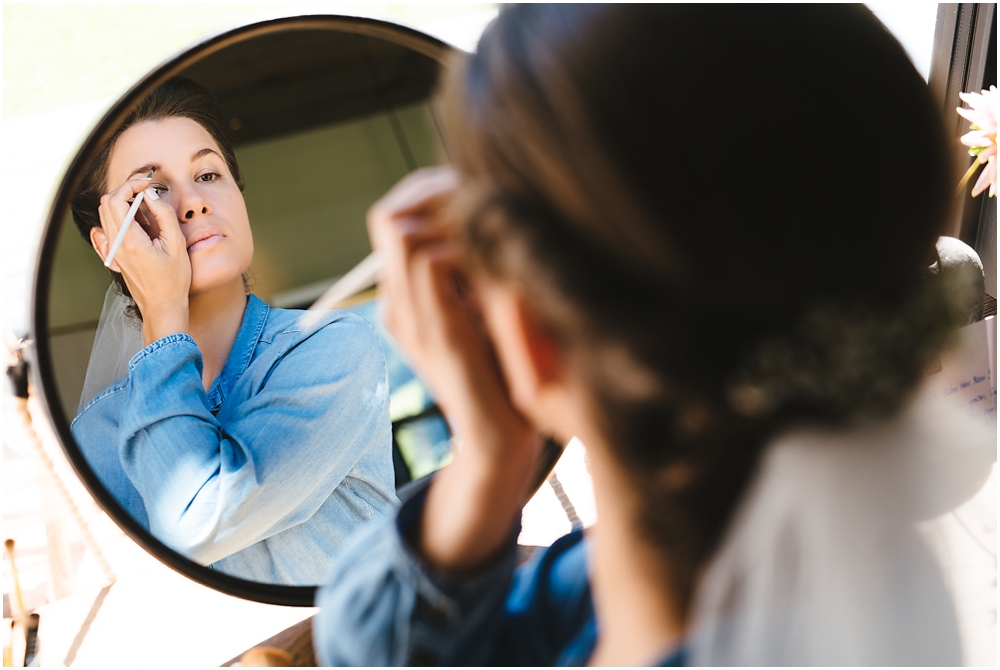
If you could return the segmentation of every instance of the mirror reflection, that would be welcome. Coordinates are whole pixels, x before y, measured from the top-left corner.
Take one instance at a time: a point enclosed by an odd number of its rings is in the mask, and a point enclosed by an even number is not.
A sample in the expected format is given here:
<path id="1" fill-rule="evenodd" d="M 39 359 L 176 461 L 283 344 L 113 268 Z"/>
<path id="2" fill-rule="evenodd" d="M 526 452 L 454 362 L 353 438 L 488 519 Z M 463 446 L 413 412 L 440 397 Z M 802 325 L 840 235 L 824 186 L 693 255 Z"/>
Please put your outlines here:
<path id="1" fill-rule="evenodd" d="M 230 575 L 272 584 L 313 585 L 322 581 L 337 550 L 358 525 L 390 509 L 398 486 L 435 470 L 448 460 L 451 448 L 447 427 L 427 392 L 380 329 L 372 292 L 330 314 L 310 333 L 296 326 L 299 312 L 370 251 L 363 217 L 368 207 L 409 170 L 443 161 L 441 142 L 430 99 L 440 65 L 435 59 L 381 38 L 324 30 L 300 30 L 259 35 L 214 52 L 161 85 L 134 108 L 87 170 L 60 233 L 51 278 L 49 337 L 59 398 L 67 416 L 75 416 L 71 431 L 90 468 L 123 510 L 161 542 L 194 561 Z M 141 200 L 108 269 L 103 266 L 136 200 Z"/>

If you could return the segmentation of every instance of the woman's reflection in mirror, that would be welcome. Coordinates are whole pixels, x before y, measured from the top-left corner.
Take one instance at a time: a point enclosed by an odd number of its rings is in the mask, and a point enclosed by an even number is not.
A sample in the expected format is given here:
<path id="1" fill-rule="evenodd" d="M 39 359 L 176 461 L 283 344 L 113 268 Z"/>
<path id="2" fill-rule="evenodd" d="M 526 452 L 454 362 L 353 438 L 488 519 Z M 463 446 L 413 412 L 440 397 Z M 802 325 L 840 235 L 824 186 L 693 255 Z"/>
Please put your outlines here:
<path id="1" fill-rule="evenodd" d="M 71 204 L 75 223 L 103 260 L 136 193 L 146 193 L 138 213 L 110 267 L 122 307 L 105 316 L 133 321 L 142 335 L 142 347 L 117 379 L 90 399 L 72 424 L 72 433 L 93 471 L 123 509 L 164 544 L 195 561 L 234 576 L 267 583 L 309 585 L 321 582 L 334 555 L 357 526 L 385 513 L 395 502 L 386 365 L 377 334 L 364 319 L 343 311 L 330 312 L 319 329 L 307 335 L 296 326 L 297 310 L 273 309 L 247 291 L 243 277 L 253 258 L 253 242 L 240 172 L 217 105 L 208 92 L 190 80 L 175 78 L 161 85 L 137 105 L 98 154 Z M 101 350 L 118 351 L 118 343 L 96 343 L 91 368 L 116 365 L 96 355 Z M 99 335 L 114 338 L 126 328 L 99 328 Z"/>
<path id="2" fill-rule="evenodd" d="M 714 665 L 960 664 L 957 619 L 940 569 L 913 525 L 943 511 L 947 468 L 983 453 L 980 486 L 995 458 L 995 439 L 914 400 L 914 389 L 957 321 L 944 287 L 923 278 L 950 199 L 949 154 L 937 106 L 899 43 L 862 6 L 540 5 L 506 7 L 445 84 L 445 135 L 454 166 L 411 174 L 369 211 L 372 246 L 382 255 L 385 321 L 450 418 L 462 442 L 454 461 L 389 518 L 362 530 L 335 564 L 314 627 L 319 660 L 328 665 L 635 665 L 692 663 Z M 543 434 L 586 444 L 599 521 L 584 533 L 572 533 L 515 572 L 520 512 Z"/>

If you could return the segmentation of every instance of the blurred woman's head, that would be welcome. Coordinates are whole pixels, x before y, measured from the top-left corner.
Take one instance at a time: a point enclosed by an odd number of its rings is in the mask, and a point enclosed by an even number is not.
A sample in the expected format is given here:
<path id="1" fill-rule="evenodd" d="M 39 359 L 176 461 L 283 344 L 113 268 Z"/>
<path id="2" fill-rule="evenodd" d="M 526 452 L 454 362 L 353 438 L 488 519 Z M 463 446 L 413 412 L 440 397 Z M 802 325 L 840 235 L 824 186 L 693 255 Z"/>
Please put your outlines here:
<path id="1" fill-rule="evenodd" d="M 252 260 L 253 246 L 244 200 L 242 176 L 217 103 L 206 89 L 187 79 L 176 77 L 164 83 L 140 101 L 100 149 L 71 204 L 74 220 L 83 237 L 93 244 L 95 233 L 102 235 L 98 213 L 101 196 L 113 190 L 130 178 L 145 176 L 152 167 L 157 168 L 150 186 L 174 209 L 188 242 L 188 250 L 192 260 L 192 295 L 241 276 Z M 112 273 L 124 295 L 129 296 L 128 289 L 119 273 Z"/>
<path id="2" fill-rule="evenodd" d="M 663 548 L 681 606 L 688 602 L 693 576 L 715 546 L 766 442 L 778 432 L 802 422 L 838 425 L 891 414 L 901 406 L 948 331 L 949 313 L 944 299 L 922 283 L 950 196 L 947 150 L 937 110 L 923 81 L 898 43 L 865 8 L 849 6 L 606 6 L 528 5 L 505 9 L 445 88 L 449 151 L 462 179 L 458 203 L 463 237 L 476 264 L 491 278 L 519 287 L 571 366 L 586 379 L 595 420 L 644 500 L 643 530 Z"/>

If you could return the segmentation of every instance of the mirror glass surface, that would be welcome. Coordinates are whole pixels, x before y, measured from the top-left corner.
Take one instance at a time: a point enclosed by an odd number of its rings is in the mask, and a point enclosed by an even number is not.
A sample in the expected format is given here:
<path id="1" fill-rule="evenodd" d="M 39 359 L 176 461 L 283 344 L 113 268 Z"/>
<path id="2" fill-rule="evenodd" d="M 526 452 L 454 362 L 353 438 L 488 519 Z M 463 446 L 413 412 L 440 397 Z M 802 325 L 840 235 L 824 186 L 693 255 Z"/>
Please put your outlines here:
<path id="1" fill-rule="evenodd" d="M 246 186 L 244 195 L 254 240 L 253 262 L 246 276 L 250 291 L 272 308 L 303 309 L 370 252 L 364 218 L 368 207 L 410 170 L 446 161 L 431 97 L 449 47 L 415 31 L 368 19 L 298 18 L 244 27 L 191 49 L 148 76 L 96 128 L 66 176 L 46 230 L 36 283 L 35 312 L 41 382 L 50 413 L 72 462 L 97 499 L 128 533 L 170 565 L 209 585 L 245 597 L 286 604 L 310 604 L 315 582 L 302 583 L 293 576 L 275 579 L 272 584 L 250 584 L 219 563 L 205 567 L 168 549 L 140 519 L 131 518 L 102 484 L 70 435 L 69 424 L 81 409 L 81 393 L 111 275 L 71 221 L 68 198 L 95 149 L 140 97 L 170 76 L 181 74 L 214 93 L 228 127 Z M 374 290 L 344 306 L 377 327 L 387 363 L 393 433 L 391 445 L 396 488 L 436 470 L 449 460 L 452 447 L 447 426 L 426 390 L 380 327 Z M 312 571 L 323 573 L 332 557 L 318 552 L 310 560 L 323 563 Z M 330 437 L 330 450 L 337 449 L 336 435 Z M 254 524 L 252 513 L 241 523 Z M 304 477 L 311 464 L 302 463 Z"/>

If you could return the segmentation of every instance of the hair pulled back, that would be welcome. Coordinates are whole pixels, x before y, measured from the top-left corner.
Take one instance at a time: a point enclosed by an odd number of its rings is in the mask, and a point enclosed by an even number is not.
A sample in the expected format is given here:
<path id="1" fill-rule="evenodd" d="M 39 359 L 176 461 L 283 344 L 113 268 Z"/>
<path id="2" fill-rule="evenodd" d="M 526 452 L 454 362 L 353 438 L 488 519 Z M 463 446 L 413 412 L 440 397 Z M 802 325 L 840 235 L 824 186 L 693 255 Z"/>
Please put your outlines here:
<path id="1" fill-rule="evenodd" d="M 110 158 L 118 139 L 126 130 L 140 123 L 178 117 L 191 119 L 204 128 L 216 143 L 240 191 L 244 191 L 244 184 L 231 141 L 228 136 L 222 114 L 215 99 L 208 90 L 191 80 L 183 77 L 173 77 L 165 82 L 140 101 L 115 130 L 94 158 L 70 204 L 74 222 L 86 241 L 90 244 L 90 230 L 100 226 L 99 209 L 101 197 L 107 193 L 115 186 L 107 183 Z M 129 300 L 128 316 L 142 318 L 120 273 L 110 271 L 119 292 Z"/>
<path id="2" fill-rule="evenodd" d="M 456 67 L 444 87 L 449 150 L 462 179 L 459 224 L 472 258 L 492 275 L 519 284 L 571 363 L 589 382 L 594 414 L 646 504 L 642 529 L 661 548 L 677 600 L 686 609 L 697 569 L 710 557 L 768 439 L 799 422 L 841 425 L 891 413 L 901 406 L 953 323 L 942 290 L 923 281 L 950 196 L 947 150 L 940 118 L 925 84 L 896 40 L 866 9 L 852 6 L 526 5 L 503 9 L 473 54 Z"/>

